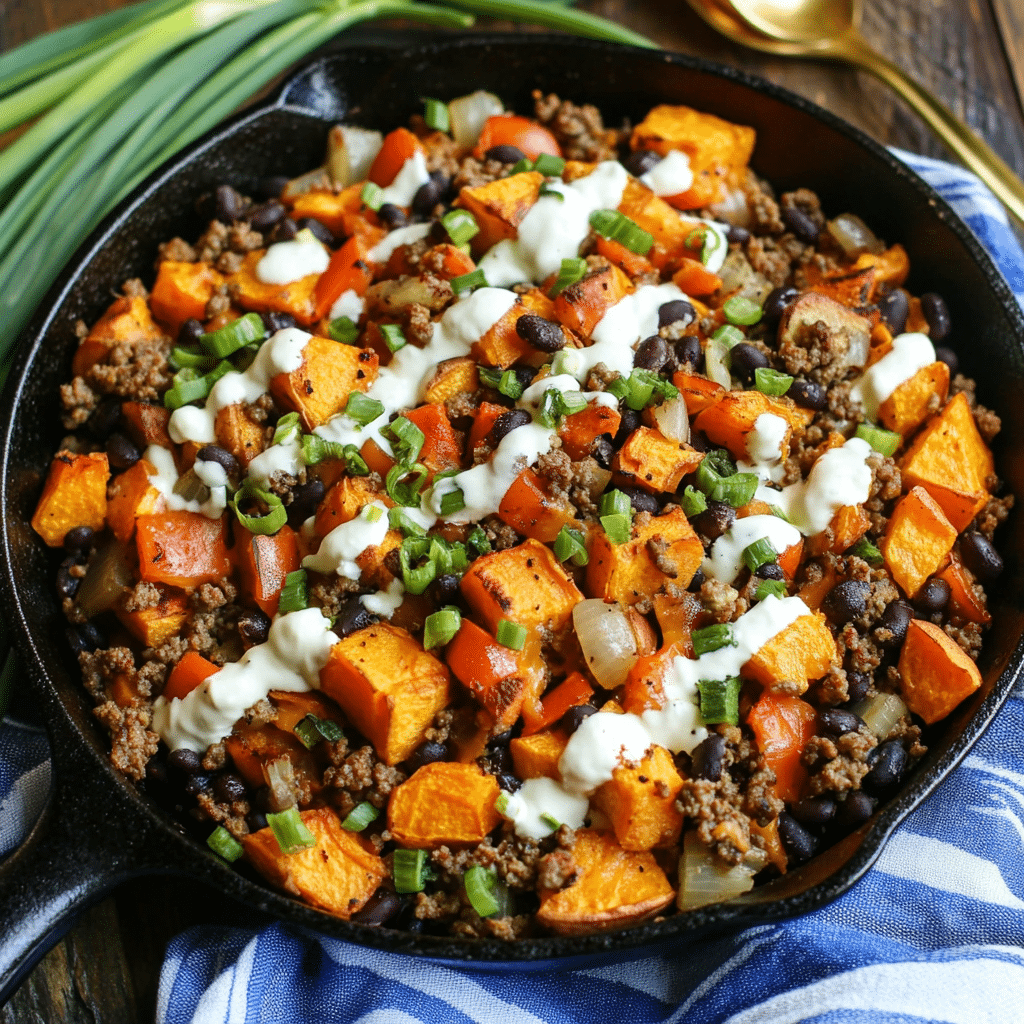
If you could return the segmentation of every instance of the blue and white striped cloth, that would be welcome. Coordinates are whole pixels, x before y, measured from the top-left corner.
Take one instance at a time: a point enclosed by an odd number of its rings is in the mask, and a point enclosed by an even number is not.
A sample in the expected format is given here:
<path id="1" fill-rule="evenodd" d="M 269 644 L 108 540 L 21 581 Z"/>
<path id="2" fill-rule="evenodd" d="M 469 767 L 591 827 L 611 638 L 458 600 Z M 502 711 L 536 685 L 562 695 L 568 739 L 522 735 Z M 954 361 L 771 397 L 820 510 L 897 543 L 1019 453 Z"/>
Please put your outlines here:
<path id="1" fill-rule="evenodd" d="M 592 969 L 528 973 L 448 968 L 420 959 L 368 950 L 277 924 L 261 929 L 204 926 L 186 931 L 169 945 L 160 984 L 156 1019 L 163 1024 L 230 1022 L 376 1024 L 583 1024 L 606 1019 L 641 1024 L 786 1024 L 799 1021 L 817 1024 L 1023 1024 L 1024 1011 L 1024 687 L 1018 687 L 980 742 L 942 787 L 896 831 L 874 868 L 846 895 L 817 913 L 786 923 L 751 929 L 737 936 L 693 945 L 667 946 L 640 960 Z M 0 855 L 15 847 L 41 806 L 49 777 L 44 733 L 10 713 L 0 726 Z M 1018 299 L 1024 304 L 1024 256 L 997 202 L 968 173 L 944 163 L 900 152 L 902 157 L 949 200 L 996 258 Z"/>

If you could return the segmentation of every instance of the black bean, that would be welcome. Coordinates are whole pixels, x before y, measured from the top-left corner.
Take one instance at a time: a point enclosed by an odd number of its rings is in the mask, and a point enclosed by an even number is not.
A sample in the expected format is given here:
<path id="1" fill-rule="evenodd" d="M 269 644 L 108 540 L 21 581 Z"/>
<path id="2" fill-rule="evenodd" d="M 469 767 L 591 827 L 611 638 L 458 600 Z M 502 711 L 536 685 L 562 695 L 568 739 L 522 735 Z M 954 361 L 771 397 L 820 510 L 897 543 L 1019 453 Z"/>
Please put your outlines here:
<path id="1" fill-rule="evenodd" d="M 189 776 L 196 775 L 202 771 L 202 758 L 198 753 L 187 748 L 182 748 L 171 751 L 168 755 L 167 762 L 169 767 Z"/>
<path id="2" fill-rule="evenodd" d="M 909 313 L 909 294 L 902 289 L 897 288 L 891 291 L 881 299 L 878 305 L 881 318 L 889 330 L 894 336 L 903 333 Z"/>
<path id="3" fill-rule="evenodd" d="M 799 297 L 800 291 L 792 286 L 778 286 L 768 293 L 762 308 L 762 322 L 769 324 L 775 323 L 779 321 L 786 307 Z"/>
<path id="4" fill-rule="evenodd" d="M 902 743 L 898 740 L 890 740 L 881 744 L 869 753 L 868 760 L 872 767 L 862 781 L 862 788 L 869 793 L 876 795 L 897 785 L 907 766 L 908 758 Z"/>
<path id="5" fill-rule="evenodd" d="M 178 345 L 185 346 L 194 346 L 198 344 L 200 339 L 206 332 L 205 326 L 198 319 L 190 318 L 184 322 L 179 330 L 177 340 Z"/>
<path id="6" fill-rule="evenodd" d="M 491 737 L 490 742 L 492 748 L 491 753 L 498 751 L 505 751 L 497 756 L 501 758 L 501 763 L 509 767 L 512 766 L 511 756 L 509 752 L 509 746 L 513 736 L 511 729 L 507 729 L 502 732 Z"/>
<path id="7" fill-rule="evenodd" d="M 615 453 L 615 448 L 609 435 L 605 434 L 600 437 L 595 444 L 590 454 L 602 468 L 609 469 Z"/>
<path id="8" fill-rule="evenodd" d="M 502 790 L 513 793 L 517 792 L 522 786 L 522 781 L 518 779 L 515 775 L 509 772 L 499 772 L 496 776 L 496 780 Z"/>
<path id="9" fill-rule="evenodd" d="M 59 597 L 73 599 L 81 583 L 81 578 L 71 575 L 70 570 L 72 566 L 78 564 L 75 556 L 64 560 L 59 566 L 56 576 L 56 587 Z"/>
<path id="10" fill-rule="evenodd" d="M 106 637 L 94 623 L 90 622 L 86 622 L 79 625 L 77 628 L 88 650 L 104 649 L 109 645 Z"/>
<path id="11" fill-rule="evenodd" d="M 968 569 L 983 583 L 990 582 L 1000 575 L 1004 567 L 1002 559 L 991 543 L 984 535 L 973 531 L 964 534 L 960 541 L 961 556 Z"/>
<path id="12" fill-rule="evenodd" d="M 561 328 L 558 324 L 534 314 L 528 314 L 519 318 L 516 322 L 516 330 L 518 335 L 534 347 L 545 352 L 553 352 L 561 350 L 565 346 L 566 340 Z"/>
<path id="13" fill-rule="evenodd" d="M 858 790 L 848 793 L 845 799 L 841 802 L 837 819 L 844 827 L 851 828 L 861 824 L 869 819 L 874 812 L 875 802 L 868 794 Z"/>
<path id="14" fill-rule="evenodd" d="M 661 507 L 656 497 L 641 488 L 628 485 L 618 485 L 616 489 L 627 495 L 634 512 L 647 512 L 654 516 L 660 512 Z"/>
<path id="15" fill-rule="evenodd" d="M 710 540 L 715 540 L 722 536 L 731 526 L 736 518 L 736 510 L 727 503 L 708 498 L 706 509 L 693 518 L 692 523 L 695 530 Z"/>
<path id="16" fill-rule="evenodd" d="M 374 624 L 378 621 L 377 616 L 367 610 L 356 595 L 348 598 L 341 604 L 332 629 L 337 635 L 344 638 L 357 631 Z"/>
<path id="17" fill-rule="evenodd" d="M 282 175 L 275 175 L 262 178 L 257 182 L 253 190 L 254 194 L 262 199 L 275 199 L 280 198 L 282 192 L 289 183 L 289 177 Z"/>
<path id="18" fill-rule="evenodd" d="M 509 144 L 502 144 L 490 147 L 484 154 L 485 159 L 492 160 L 507 164 L 515 164 L 526 158 L 526 154 L 516 146 Z"/>
<path id="19" fill-rule="evenodd" d="M 782 220 L 792 233 L 801 241 L 808 245 L 812 245 L 817 242 L 819 231 L 812 218 L 805 212 L 797 206 L 782 206 L 781 211 Z"/>
<path id="20" fill-rule="evenodd" d="M 827 824 L 835 816 L 837 809 L 836 801 L 827 797 L 809 797 L 790 805 L 789 814 L 797 821 L 805 825 L 820 826 Z"/>
<path id="21" fill-rule="evenodd" d="M 563 715 L 560 721 L 561 727 L 571 734 L 575 732 L 580 726 L 584 720 L 597 712 L 596 708 L 589 704 L 582 704 L 569 709 Z"/>
<path id="22" fill-rule="evenodd" d="M 662 157 L 658 152 L 651 150 L 636 150 L 624 162 L 625 169 L 636 177 L 640 177 L 661 161 Z"/>
<path id="23" fill-rule="evenodd" d="M 846 671 L 848 700 L 853 701 L 859 701 L 866 697 L 872 681 L 870 674 L 848 670 Z"/>
<path id="24" fill-rule="evenodd" d="M 317 219 L 312 217 L 303 217 L 295 222 L 297 230 L 308 230 L 320 241 L 327 246 L 333 246 L 335 242 L 334 234 L 324 223 Z M 396 207 L 402 215 L 402 223 L 405 223 L 404 213 L 400 209 Z"/>
<path id="25" fill-rule="evenodd" d="M 418 746 L 407 760 L 407 767 L 410 774 L 427 764 L 449 760 L 451 756 L 449 749 L 442 743 L 428 740 Z"/>
<path id="26" fill-rule="evenodd" d="M 759 566 L 754 574 L 763 579 L 775 580 L 780 581 L 785 579 L 785 575 L 780 565 L 776 562 L 768 562 Z"/>
<path id="27" fill-rule="evenodd" d="M 138 449 L 129 439 L 119 432 L 113 432 L 107 439 L 105 447 L 111 469 L 117 472 L 128 469 L 140 460 L 141 454 Z"/>
<path id="28" fill-rule="evenodd" d="M 658 312 L 658 327 L 662 328 L 680 322 L 687 324 L 691 323 L 696 317 L 695 307 L 689 302 L 683 299 L 675 299 L 661 305 Z"/>
<path id="29" fill-rule="evenodd" d="M 273 242 L 279 242 L 290 241 L 294 239 L 298 233 L 299 229 L 299 225 L 290 217 L 286 216 L 276 224 L 267 237 Z"/>
<path id="30" fill-rule="evenodd" d="M 626 440 L 640 425 L 640 413 L 626 407 L 620 409 L 620 424 L 614 440 L 614 443 L 617 448 L 622 446 Z"/>
<path id="31" fill-rule="evenodd" d="M 829 621 L 837 626 L 846 624 L 864 614 L 870 594 L 870 584 L 856 580 L 846 580 L 833 587 L 824 598 L 821 607 Z"/>
<path id="32" fill-rule="evenodd" d="M 750 231 L 743 227 L 738 225 L 730 225 L 726 235 L 727 241 L 731 244 L 744 244 L 750 239 L 751 235 Z"/>
<path id="33" fill-rule="evenodd" d="M 353 922 L 369 926 L 382 926 L 400 913 L 404 908 L 406 901 L 403 897 L 388 889 L 379 888 L 361 909 L 350 917 Z"/>
<path id="34" fill-rule="evenodd" d="M 121 417 L 121 401 L 117 399 L 105 399 L 97 407 L 90 416 L 86 424 L 87 430 L 91 436 L 97 440 L 104 440 L 117 426 Z"/>
<path id="35" fill-rule="evenodd" d="M 687 587 L 688 592 L 699 593 L 700 590 L 706 579 L 703 570 L 698 568 Z"/>
<path id="36" fill-rule="evenodd" d="M 745 342 L 741 342 L 735 345 L 730 351 L 730 370 L 733 376 L 738 377 L 747 387 L 753 383 L 756 369 L 761 368 L 767 368 L 770 364 L 768 357 L 755 346 Z"/>
<path id="37" fill-rule="evenodd" d="M 268 639 L 271 622 L 270 618 L 260 609 L 254 609 L 245 612 L 238 618 L 238 631 L 244 643 L 248 646 L 253 646 L 265 643 Z"/>
<path id="38" fill-rule="evenodd" d="M 955 352 L 950 348 L 946 347 L 936 347 L 935 351 L 936 359 L 947 365 L 951 376 L 956 374 L 959 370 L 959 358 Z"/>
<path id="39" fill-rule="evenodd" d="M 677 363 L 681 366 L 688 363 L 697 372 L 703 362 L 704 353 L 701 347 L 699 338 L 695 335 L 685 335 L 672 343 Z"/>
<path id="40" fill-rule="evenodd" d="M 449 179 L 442 171 L 435 171 L 430 174 L 429 180 L 419 187 L 412 200 L 412 209 L 415 214 L 424 217 L 430 216 L 437 205 L 441 201 L 449 186 Z"/>
<path id="41" fill-rule="evenodd" d="M 220 446 L 211 443 L 199 449 L 196 456 L 197 460 L 216 463 L 220 465 L 228 476 L 238 476 L 241 470 L 240 464 L 233 454 Z"/>
<path id="42" fill-rule="evenodd" d="M 949 600 L 951 592 L 950 586 L 945 580 L 938 578 L 932 578 L 927 581 L 918 592 L 914 599 L 914 605 L 920 611 L 926 614 L 941 612 L 946 606 Z"/>
<path id="43" fill-rule="evenodd" d="M 408 219 L 403 209 L 399 206 L 389 203 L 385 203 L 380 206 L 377 212 L 379 219 L 390 231 L 407 225 Z"/>
<path id="44" fill-rule="evenodd" d="M 244 799 L 246 792 L 246 787 L 244 782 L 237 774 L 226 772 L 215 776 L 213 783 L 213 789 L 214 795 L 218 801 L 229 804 Z"/>
<path id="45" fill-rule="evenodd" d="M 836 736 L 851 732 L 856 732 L 862 723 L 861 719 L 853 712 L 839 708 L 831 707 L 820 710 L 818 718 L 821 731 L 829 735 Z"/>
<path id="46" fill-rule="evenodd" d="M 252 229 L 259 231 L 266 231 L 275 225 L 287 215 L 287 209 L 280 201 L 273 199 L 250 208 L 247 214 L 247 218 Z"/>
<path id="47" fill-rule="evenodd" d="M 80 653 L 95 650 L 95 647 L 91 645 L 82 633 L 79 628 L 69 625 L 64 630 L 65 636 L 73 654 L 77 656 Z"/>
<path id="48" fill-rule="evenodd" d="M 315 513 L 326 492 L 325 484 L 319 478 L 311 478 L 306 483 L 296 486 L 292 491 L 292 502 L 287 506 L 288 522 L 293 528 L 300 528 L 307 518 Z"/>
<path id="49" fill-rule="evenodd" d="M 268 826 L 266 814 L 260 811 L 251 810 L 246 816 L 246 823 L 251 833 L 260 831 Z"/>
<path id="50" fill-rule="evenodd" d="M 502 439 L 513 430 L 519 427 L 524 426 L 532 422 L 532 418 L 526 410 L 520 409 L 513 409 L 499 415 L 486 435 L 485 442 L 492 449 L 496 448 Z"/>
<path id="51" fill-rule="evenodd" d="M 635 352 L 633 362 L 634 367 L 645 369 L 656 373 L 661 370 L 669 358 L 670 352 L 666 341 L 657 335 L 652 335 L 640 343 Z"/>
<path id="52" fill-rule="evenodd" d="M 944 340 L 950 333 L 952 325 L 950 313 L 947 304 L 940 294 L 929 292 L 920 296 L 920 302 L 921 312 L 929 326 L 929 337 L 933 343 Z"/>
<path id="53" fill-rule="evenodd" d="M 712 732 L 692 750 L 692 772 L 695 777 L 715 782 L 719 780 L 723 771 L 726 751 L 726 741 L 724 737 L 717 733 Z"/>
<path id="54" fill-rule="evenodd" d="M 249 205 L 247 200 L 235 189 L 229 185 L 222 185 L 217 187 L 215 194 L 215 215 L 218 220 L 227 223 L 241 219 Z"/>
<path id="55" fill-rule="evenodd" d="M 533 380 L 537 373 L 535 368 L 527 366 L 513 366 L 511 368 L 519 384 L 524 390 L 532 384 Z"/>
<path id="56" fill-rule="evenodd" d="M 91 526 L 76 526 L 67 532 L 64 539 L 64 547 L 65 551 L 76 554 L 85 551 L 91 546 L 95 532 Z"/>
<path id="57" fill-rule="evenodd" d="M 185 791 L 188 795 L 196 797 L 202 794 L 209 793 L 211 786 L 211 779 L 209 775 L 205 774 L 196 774 L 189 777 L 185 784 Z"/>
<path id="58" fill-rule="evenodd" d="M 150 758 L 146 765 L 146 780 L 147 784 L 155 784 L 158 786 L 165 786 L 168 781 L 168 774 L 166 760 L 166 751 L 158 750 L 158 752 Z"/>
<path id="59" fill-rule="evenodd" d="M 879 623 L 879 626 L 890 631 L 892 635 L 890 639 L 885 641 L 879 640 L 880 645 L 890 649 L 901 647 L 905 639 L 909 625 L 914 616 L 911 607 L 900 599 L 887 605 Z"/>
<path id="60" fill-rule="evenodd" d="M 278 331 L 297 327 L 297 322 L 291 314 L 280 311 L 268 311 L 260 314 L 265 329 L 270 335 Z"/>
<path id="61" fill-rule="evenodd" d="M 795 379 L 786 393 L 787 397 L 792 398 L 795 403 L 801 407 L 819 411 L 825 409 L 827 404 L 827 392 L 825 387 L 821 384 L 804 379 Z"/>
<path id="62" fill-rule="evenodd" d="M 819 841 L 789 814 L 784 812 L 778 815 L 778 828 L 779 836 L 791 862 L 798 863 L 808 860 L 814 855 Z"/>
<path id="63" fill-rule="evenodd" d="M 449 603 L 457 598 L 460 588 L 460 575 L 449 573 L 438 577 L 430 584 L 430 596 L 438 606 Z"/>

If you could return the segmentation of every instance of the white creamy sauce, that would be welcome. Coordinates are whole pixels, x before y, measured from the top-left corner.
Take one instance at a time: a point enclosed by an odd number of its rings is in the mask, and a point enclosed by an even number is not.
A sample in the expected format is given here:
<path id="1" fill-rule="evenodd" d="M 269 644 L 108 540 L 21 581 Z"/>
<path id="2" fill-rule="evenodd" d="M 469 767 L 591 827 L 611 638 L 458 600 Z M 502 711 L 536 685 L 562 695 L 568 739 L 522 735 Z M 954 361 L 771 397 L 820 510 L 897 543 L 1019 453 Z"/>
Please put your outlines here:
<path id="1" fill-rule="evenodd" d="M 405 160 L 402 167 L 391 184 L 383 189 L 383 198 L 381 202 L 409 208 L 418 189 L 429 180 L 429 176 L 424 155 L 421 151 L 417 150 L 413 155 Z"/>
<path id="2" fill-rule="evenodd" d="M 714 241 L 709 240 L 709 248 L 708 257 L 704 264 L 710 272 L 716 273 L 722 268 L 729 251 L 728 235 L 729 225 L 703 218 L 693 218 L 685 216 L 681 218 L 686 223 L 692 224 L 695 229 L 702 226 L 714 237 Z"/>
<path id="3" fill-rule="evenodd" d="M 936 361 L 935 350 L 928 336 L 914 332 L 899 335 L 893 339 L 892 349 L 865 372 L 853 385 L 850 392 L 852 398 L 860 403 L 867 418 L 872 421 L 876 420 L 879 408 L 901 384 L 910 379 L 919 370 Z"/>
<path id="4" fill-rule="evenodd" d="M 365 300 L 352 289 L 348 289 L 340 295 L 329 311 L 329 320 L 344 316 L 349 318 L 354 324 L 358 322 L 364 312 Z"/>
<path id="5" fill-rule="evenodd" d="M 153 467 L 156 472 L 149 476 L 149 482 L 163 495 L 164 507 L 169 511 L 188 511 L 202 514 L 211 519 L 219 519 L 227 505 L 227 477 L 222 467 L 215 463 L 197 460 L 194 465 L 197 477 L 210 489 L 210 495 L 202 504 L 197 500 L 187 500 L 181 495 L 174 493 L 174 488 L 179 479 L 173 453 L 161 446 L 153 444 L 145 450 L 144 457 Z"/>
<path id="6" fill-rule="evenodd" d="M 568 374 L 554 374 L 535 382 L 528 387 L 517 402 L 517 407 L 527 410 L 532 414 L 537 411 L 547 391 L 556 390 L 564 394 L 574 392 L 582 395 L 589 403 L 616 409 L 619 403 L 613 395 L 607 392 L 581 392 L 577 378 Z"/>
<path id="7" fill-rule="evenodd" d="M 773 514 L 751 516 L 735 520 L 728 530 L 714 542 L 702 565 L 705 575 L 728 584 L 734 581 L 744 566 L 743 553 L 748 546 L 762 539 L 768 539 L 779 556 L 791 546 L 800 542 L 802 538 L 800 532 L 790 524 Z"/>
<path id="8" fill-rule="evenodd" d="M 648 171 L 638 179 L 660 197 L 677 195 L 687 191 L 692 185 L 694 180 L 688 154 L 679 150 L 672 150 Z"/>
<path id="9" fill-rule="evenodd" d="M 374 593 L 360 595 L 359 599 L 361 604 L 370 612 L 383 618 L 390 619 L 403 601 L 405 592 L 404 584 L 400 578 L 394 578 L 386 590 Z"/>
<path id="10" fill-rule="evenodd" d="M 362 571 L 355 560 L 368 548 L 380 545 L 386 536 L 389 526 L 387 507 L 380 501 L 374 501 L 363 508 L 355 518 L 336 527 L 325 536 L 316 554 L 306 556 L 302 562 L 302 567 L 324 574 L 337 574 L 355 581 L 359 580 Z M 369 510 L 378 510 L 374 519 L 375 513 Z"/>
<path id="11" fill-rule="evenodd" d="M 589 806 L 588 798 L 569 792 L 556 781 L 546 777 L 527 779 L 515 794 L 506 794 L 507 802 L 502 814 L 514 824 L 517 835 L 539 841 L 557 830 L 550 822 L 543 820 L 542 815 L 548 816 L 561 824 L 577 829 L 583 826 Z"/>
<path id="12" fill-rule="evenodd" d="M 287 442 L 271 445 L 251 461 L 248 467 L 248 474 L 265 488 L 276 473 L 282 473 L 296 478 L 305 465 L 298 433 L 293 431 Z"/>
<path id="13" fill-rule="evenodd" d="M 651 745 L 651 737 L 640 718 L 632 714 L 619 714 L 599 711 L 583 720 L 579 727 L 572 735 L 559 761 L 559 770 L 565 787 L 569 792 L 589 796 L 602 784 L 612 778 L 613 770 L 624 762 L 639 763 Z"/>
<path id="14" fill-rule="evenodd" d="M 256 277 L 261 283 L 282 286 L 299 280 L 311 274 L 322 274 L 327 268 L 330 258 L 329 252 L 319 240 L 310 237 L 275 243 L 271 245 L 256 265 Z"/>
<path id="15" fill-rule="evenodd" d="M 201 753 L 228 734 L 239 717 L 272 690 L 307 691 L 319 687 L 319 674 L 338 638 L 331 630 L 329 620 L 315 607 L 275 617 L 267 641 L 248 650 L 238 662 L 227 664 L 182 699 L 175 698 L 168 702 L 161 696 L 154 704 L 153 727 L 171 750 L 186 748 Z"/>
<path id="16" fill-rule="evenodd" d="M 419 223 L 400 228 L 390 232 L 367 252 L 367 258 L 370 262 L 382 264 L 387 262 L 390 257 L 399 246 L 411 244 L 425 237 L 429 234 L 431 226 L 429 223 Z"/>
<path id="17" fill-rule="evenodd" d="M 754 464 L 771 464 L 779 461 L 783 456 L 783 446 L 790 427 L 784 418 L 772 413 L 762 413 L 755 421 L 753 430 L 746 435 L 746 445 L 748 456 Z"/>

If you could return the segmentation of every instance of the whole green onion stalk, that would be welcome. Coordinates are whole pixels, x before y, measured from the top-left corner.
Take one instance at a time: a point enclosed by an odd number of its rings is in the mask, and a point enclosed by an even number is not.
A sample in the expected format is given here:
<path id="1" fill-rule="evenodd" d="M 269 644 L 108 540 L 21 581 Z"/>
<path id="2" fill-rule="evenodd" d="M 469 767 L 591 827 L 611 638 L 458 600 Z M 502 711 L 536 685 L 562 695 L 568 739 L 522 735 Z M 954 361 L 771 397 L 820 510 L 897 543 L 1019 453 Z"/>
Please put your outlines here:
<path id="1" fill-rule="evenodd" d="M 0 381 L 7 371 L 9 348 L 70 256 L 104 215 L 149 173 L 215 125 L 299 59 L 353 25 L 371 19 L 395 17 L 434 27 L 466 29 L 479 15 L 530 23 L 585 36 L 649 47 L 648 39 L 595 15 L 571 9 L 572 0 L 449 0 L 445 4 L 412 0 L 147 0 L 38 37 L 0 57 L 0 133 L 39 118 L 0 155 L 0 314 L 6 327 L 0 343 Z"/>

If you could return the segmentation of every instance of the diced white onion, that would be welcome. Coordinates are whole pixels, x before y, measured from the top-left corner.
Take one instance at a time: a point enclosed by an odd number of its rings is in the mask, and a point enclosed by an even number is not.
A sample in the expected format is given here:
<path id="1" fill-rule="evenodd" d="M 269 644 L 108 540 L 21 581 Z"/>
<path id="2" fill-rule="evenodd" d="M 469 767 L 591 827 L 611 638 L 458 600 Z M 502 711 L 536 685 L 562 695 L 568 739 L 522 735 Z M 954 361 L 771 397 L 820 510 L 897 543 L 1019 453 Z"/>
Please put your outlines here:
<path id="1" fill-rule="evenodd" d="M 328 138 L 327 168 L 335 183 L 344 187 L 365 179 L 373 162 L 383 143 L 383 134 L 378 131 L 341 125 L 333 127 Z"/>
<path id="2" fill-rule="evenodd" d="M 677 904 L 679 910 L 686 911 L 731 899 L 753 889 L 755 869 L 744 862 L 731 868 L 721 862 L 699 839 L 695 831 L 690 831 L 684 836 L 683 849 L 679 864 L 679 877 L 680 883 Z"/>
<path id="3" fill-rule="evenodd" d="M 853 258 L 865 252 L 878 254 L 884 251 L 884 245 L 864 222 L 861 218 L 854 214 L 844 213 L 827 223 L 828 231 L 843 249 L 848 258 Z"/>
<path id="4" fill-rule="evenodd" d="M 503 113 L 504 109 L 502 102 L 497 96 L 482 90 L 478 90 L 470 94 L 453 100 L 448 104 L 452 134 L 456 142 L 463 147 L 472 147 L 477 141 L 484 124 L 489 117 Z"/>
<path id="5" fill-rule="evenodd" d="M 600 599 L 589 599 L 581 602 L 574 607 L 573 614 L 574 625 L 584 657 L 597 682 L 606 689 L 612 689 L 623 683 L 629 670 L 638 658 L 635 636 L 626 616 L 617 604 L 608 604 Z"/>
<path id="6" fill-rule="evenodd" d="M 900 719 L 909 713 L 907 706 L 898 695 L 890 693 L 879 693 L 856 704 L 851 710 L 861 718 L 879 741 L 886 740 Z"/>
<path id="7" fill-rule="evenodd" d="M 729 390 L 732 386 L 732 380 L 727 364 L 727 358 L 728 348 L 721 340 L 712 339 L 708 342 L 705 352 L 706 373 L 709 379 Z"/>
<path id="8" fill-rule="evenodd" d="M 330 189 L 331 183 L 330 175 L 326 167 L 320 167 L 289 181 L 282 192 L 282 199 L 287 202 L 293 201 L 302 195 L 315 190 L 325 190 Z"/>
<path id="9" fill-rule="evenodd" d="M 264 767 L 264 773 L 270 792 L 270 801 L 275 812 L 279 812 L 296 805 L 297 801 L 297 785 L 290 756 L 285 755 L 271 760 Z"/>
<path id="10" fill-rule="evenodd" d="M 687 444 L 690 438 L 690 425 L 688 413 L 685 401 L 681 395 L 655 407 L 653 413 L 658 428 L 663 435 L 670 439 Z"/>

